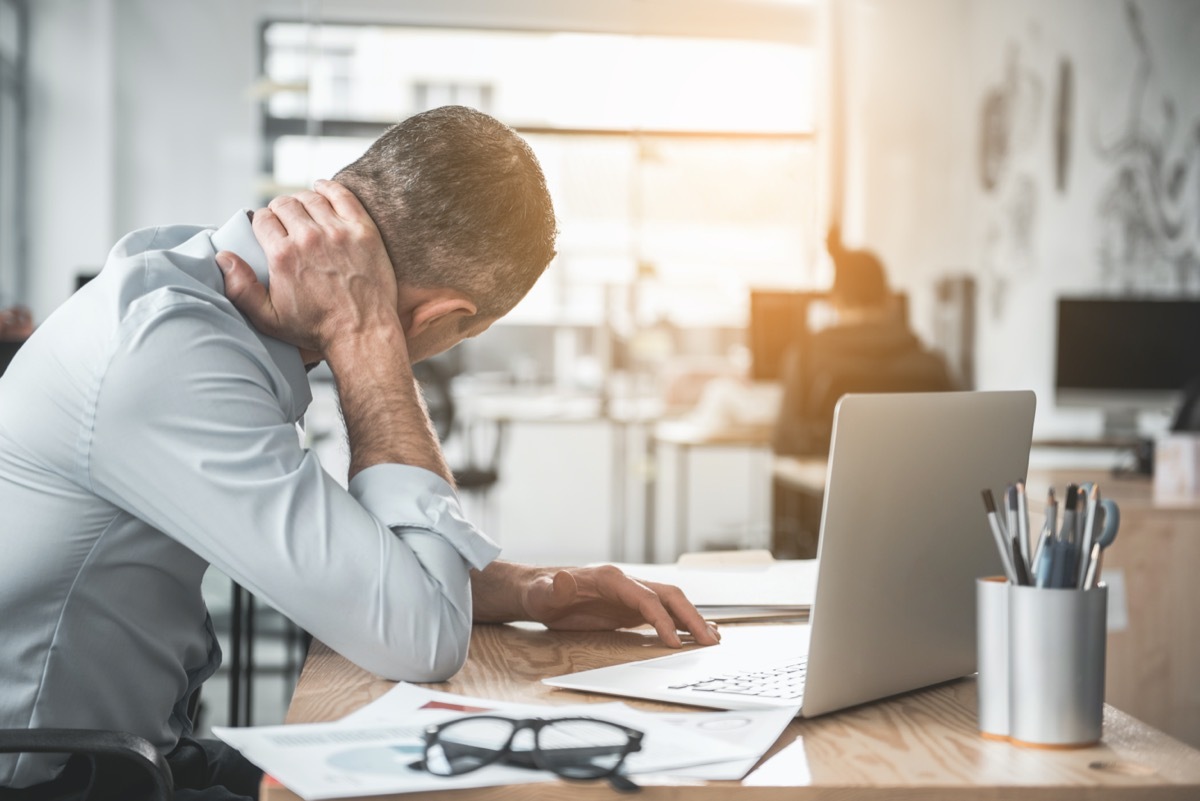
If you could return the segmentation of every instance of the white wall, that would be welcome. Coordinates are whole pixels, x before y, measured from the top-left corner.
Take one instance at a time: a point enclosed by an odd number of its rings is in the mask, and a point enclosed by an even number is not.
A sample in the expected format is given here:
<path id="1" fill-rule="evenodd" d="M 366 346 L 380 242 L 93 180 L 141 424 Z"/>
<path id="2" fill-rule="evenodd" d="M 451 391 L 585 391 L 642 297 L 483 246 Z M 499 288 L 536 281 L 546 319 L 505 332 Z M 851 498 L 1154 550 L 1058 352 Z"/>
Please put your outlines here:
<path id="1" fill-rule="evenodd" d="M 100 263 L 113 241 L 114 118 L 112 64 L 113 10 L 109 2 L 82 5 L 68 0 L 46 0 L 30 4 L 29 135 L 29 268 L 30 305 L 38 322 L 71 292 L 77 266 Z M 54 17 L 54 25 L 44 24 L 48 17 Z"/>
<path id="2" fill-rule="evenodd" d="M 246 90 L 255 75 L 256 30 L 252 3 L 157 3 L 150 0 L 41 0 L 31 4 L 30 79 L 30 282 L 35 319 L 42 320 L 73 291 L 75 272 L 96 270 L 117 238 L 132 228 L 167 222 L 218 222 L 253 199 L 256 168 L 255 115 Z"/>
<path id="3" fill-rule="evenodd" d="M 39 0 L 31 4 L 30 92 L 30 301 L 36 320 L 42 320 L 72 292 L 76 271 L 99 266 L 117 238 L 133 228 L 162 223 L 223 221 L 235 208 L 255 203 L 259 155 L 257 106 L 248 92 L 257 75 L 259 25 L 266 19 L 354 20 L 418 24 L 668 33 L 804 40 L 811 35 L 809 10 L 770 2 L 734 3 L 718 0 L 516 0 L 337 0 Z"/>
<path id="4" fill-rule="evenodd" d="M 1146 100 L 1137 115 L 1142 135 L 1163 142 L 1166 164 L 1182 166 L 1178 199 L 1167 198 L 1166 207 L 1185 220 L 1183 233 L 1172 241 L 1150 233 L 1150 246 L 1129 261 L 1104 257 L 1121 252 L 1122 220 L 1154 219 L 1136 214 L 1106 215 L 1103 203 L 1125 166 L 1146 195 L 1160 194 L 1171 170 L 1155 170 L 1147 158 L 1102 156 L 1097 141 L 1113 142 L 1129 126 L 1130 102 L 1139 61 L 1124 1 L 1107 0 L 848 0 L 848 182 L 845 212 L 848 236 L 880 252 L 896 283 L 911 293 L 914 323 L 927 337 L 931 332 L 932 280 L 940 274 L 968 271 L 978 279 L 977 379 L 981 388 L 1033 388 L 1039 396 L 1038 434 L 1098 434 L 1100 413 L 1055 409 L 1053 395 L 1055 298 L 1061 294 L 1114 293 L 1197 294 L 1200 290 L 1200 96 L 1193 87 L 1200 72 L 1200 4 L 1186 0 L 1140 0 L 1132 4 L 1142 19 L 1151 58 Z M 1055 101 L 1061 60 L 1073 65 L 1074 97 L 1066 187 L 1059 191 L 1055 179 Z M 995 158 L 996 180 L 988 190 L 981 179 L 982 113 L 988 96 L 1007 104 L 1000 120 L 1008 142 L 1007 155 Z M 1172 136 L 1164 137 L 1163 99 L 1174 102 L 1176 125 Z"/>

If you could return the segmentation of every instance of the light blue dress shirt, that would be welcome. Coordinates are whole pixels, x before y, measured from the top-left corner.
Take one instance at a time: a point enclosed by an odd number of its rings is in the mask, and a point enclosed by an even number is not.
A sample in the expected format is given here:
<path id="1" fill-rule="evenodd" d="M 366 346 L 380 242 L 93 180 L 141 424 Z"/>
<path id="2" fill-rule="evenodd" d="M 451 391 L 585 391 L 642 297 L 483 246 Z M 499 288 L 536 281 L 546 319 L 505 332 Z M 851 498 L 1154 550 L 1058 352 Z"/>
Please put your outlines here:
<path id="1" fill-rule="evenodd" d="M 225 248 L 238 253 L 266 280 L 266 260 L 243 210 L 218 230 L 178 225 L 136 231 L 117 243 L 100 275 L 60 307 L 22 348 L 0 384 L 0 727 L 75 727 L 125 730 L 144 736 L 166 753 L 192 727 L 184 711 L 190 694 L 219 666 L 220 653 L 199 587 L 210 563 L 357 664 L 388 679 L 439 681 L 455 673 L 465 659 L 472 617 L 468 567 L 482 568 L 499 554 L 495 545 L 465 520 L 452 487 L 428 470 L 399 464 L 376 465 L 358 473 L 344 490 L 299 443 L 296 426 L 312 397 L 298 349 L 256 332 L 226 299 L 214 253 Z M 61 757 L 0 755 L 0 786 L 24 786 L 52 778 L 64 762 Z"/>

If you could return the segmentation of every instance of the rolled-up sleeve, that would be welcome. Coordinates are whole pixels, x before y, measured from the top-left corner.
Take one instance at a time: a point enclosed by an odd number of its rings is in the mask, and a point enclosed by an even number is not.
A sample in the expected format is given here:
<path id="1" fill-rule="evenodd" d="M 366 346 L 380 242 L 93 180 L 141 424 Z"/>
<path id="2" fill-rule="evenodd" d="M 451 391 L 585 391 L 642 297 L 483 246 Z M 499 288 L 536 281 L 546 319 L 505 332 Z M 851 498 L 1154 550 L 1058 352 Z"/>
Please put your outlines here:
<path id="1" fill-rule="evenodd" d="M 361 471 L 345 490 L 323 471 L 313 453 L 302 449 L 280 397 L 288 391 L 254 336 L 241 320 L 205 301 L 169 296 L 156 298 L 128 320 L 115 347 L 93 408 L 85 476 L 93 491 L 181 543 L 354 662 L 389 680 L 444 681 L 465 661 L 471 625 L 470 567 L 482 568 L 499 554 L 496 546 L 465 519 L 453 489 L 438 476 L 421 468 L 398 464 L 377 465 Z"/>
<path id="2" fill-rule="evenodd" d="M 349 483 L 349 492 L 378 519 L 391 529 L 426 529 L 437 532 L 452 545 L 469 565 L 480 570 L 499 555 L 500 549 L 465 518 L 456 494 L 442 478 L 423 468 L 397 464 L 380 464 L 361 470 Z M 398 487 L 405 489 L 397 493 Z"/>

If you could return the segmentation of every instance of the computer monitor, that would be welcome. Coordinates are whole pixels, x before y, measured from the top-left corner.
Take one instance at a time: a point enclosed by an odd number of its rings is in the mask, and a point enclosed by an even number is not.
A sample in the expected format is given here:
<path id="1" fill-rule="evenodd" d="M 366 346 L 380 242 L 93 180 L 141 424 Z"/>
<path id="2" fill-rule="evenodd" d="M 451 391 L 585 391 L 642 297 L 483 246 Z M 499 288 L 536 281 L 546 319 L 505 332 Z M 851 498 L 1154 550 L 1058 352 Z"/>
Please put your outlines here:
<path id="1" fill-rule="evenodd" d="M 1131 436 L 1137 434 L 1137 412 L 1164 409 L 1177 403 L 1184 385 L 1200 375 L 1200 299 L 1060 298 L 1058 302 L 1055 374 L 1056 401 L 1059 406 L 1087 406 L 1104 410 L 1106 436 Z"/>

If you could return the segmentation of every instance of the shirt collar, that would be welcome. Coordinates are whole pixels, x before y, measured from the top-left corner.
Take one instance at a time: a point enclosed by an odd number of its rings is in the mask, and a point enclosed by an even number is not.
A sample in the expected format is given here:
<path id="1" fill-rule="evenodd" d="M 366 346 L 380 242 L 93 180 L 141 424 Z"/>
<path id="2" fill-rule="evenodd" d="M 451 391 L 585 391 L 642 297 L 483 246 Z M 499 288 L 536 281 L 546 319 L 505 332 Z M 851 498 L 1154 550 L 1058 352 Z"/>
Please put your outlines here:
<path id="1" fill-rule="evenodd" d="M 269 276 L 267 258 L 252 229 L 248 210 L 243 209 L 234 214 L 225 224 L 210 234 L 214 253 L 225 250 L 238 254 L 253 270 L 263 286 L 269 286 Z M 303 415 L 312 398 L 307 372 L 298 348 L 282 341 L 266 335 L 251 326 L 291 387 L 294 403 L 294 414 L 297 419 Z"/>

